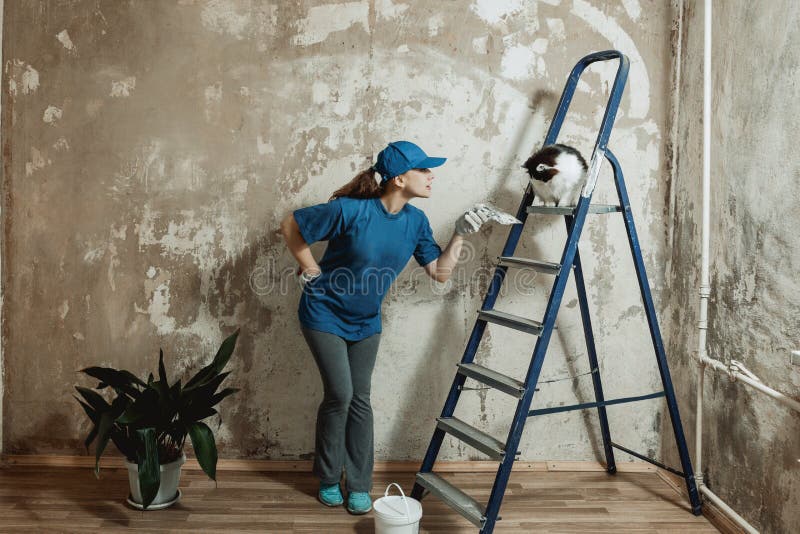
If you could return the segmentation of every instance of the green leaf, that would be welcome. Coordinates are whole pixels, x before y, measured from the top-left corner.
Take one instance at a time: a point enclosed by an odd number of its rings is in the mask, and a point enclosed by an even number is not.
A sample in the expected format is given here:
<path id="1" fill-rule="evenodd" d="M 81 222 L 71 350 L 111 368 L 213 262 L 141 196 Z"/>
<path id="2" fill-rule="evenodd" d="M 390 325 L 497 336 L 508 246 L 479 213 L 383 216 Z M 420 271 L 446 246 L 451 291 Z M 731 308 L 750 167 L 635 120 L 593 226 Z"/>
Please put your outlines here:
<path id="1" fill-rule="evenodd" d="M 217 410 L 208 406 L 201 406 L 203 407 L 192 408 L 187 411 L 183 414 L 183 420 L 188 423 L 199 421 L 206 418 L 218 414 Z"/>
<path id="2" fill-rule="evenodd" d="M 231 373 L 226 371 L 216 377 L 208 383 L 184 394 L 181 400 L 180 406 L 179 417 L 187 427 L 192 423 L 213 414 L 208 413 L 212 406 L 213 393 L 218 388 L 220 383 Z"/>
<path id="3" fill-rule="evenodd" d="M 85 412 L 92 422 L 96 425 L 99 421 L 99 416 L 96 410 L 80 399 L 76 395 L 75 398 L 83 408 Z"/>
<path id="4" fill-rule="evenodd" d="M 135 424 L 145 417 L 144 413 L 132 411 L 130 406 L 116 421 L 118 424 L 123 425 L 129 426 Z"/>
<path id="5" fill-rule="evenodd" d="M 96 462 L 94 470 L 95 477 L 99 478 L 99 464 L 100 458 L 109 440 L 114 421 L 113 415 L 109 410 L 101 414 L 98 426 L 98 439 L 95 452 Z"/>
<path id="6" fill-rule="evenodd" d="M 201 422 L 195 422 L 189 428 L 189 433 L 198 462 L 203 470 L 212 480 L 216 480 L 217 450 L 213 433 L 209 427 Z"/>
<path id="7" fill-rule="evenodd" d="M 87 437 L 84 443 L 88 454 L 90 446 L 90 445 L 98 434 L 98 427 L 96 424 L 92 429 Z"/>
<path id="8" fill-rule="evenodd" d="M 113 418 L 116 419 L 124 412 L 131 403 L 131 401 L 129 397 L 122 395 L 118 395 L 113 401 L 110 408 L 110 411 Z"/>
<path id="9" fill-rule="evenodd" d="M 192 389 L 202 385 L 221 372 L 229 360 L 233 352 L 240 331 L 238 328 L 233 334 L 224 340 L 213 360 L 210 364 L 201 369 L 185 386 L 184 390 Z"/>
<path id="10" fill-rule="evenodd" d="M 191 389 L 183 389 L 183 401 L 184 403 L 203 402 L 208 402 L 211 398 L 217 389 L 227 376 L 232 372 L 227 371 L 217 375 L 207 382 L 201 385 L 198 385 Z"/>
<path id="11" fill-rule="evenodd" d="M 158 492 L 160 484 L 160 468 L 158 456 L 158 449 L 155 429 L 150 427 L 142 429 L 138 429 L 137 433 L 142 441 L 145 449 L 137 454 L 139 484 L 142 497 L 142 504 L 145 509 L 151 504 Z"/>
<path id="12" fill-rule="evenodd" d="M 226 397 L 241 390 L 238 388 L 226 388 L 221 391 L 217 393 L 211 398 L 210 402 L 210 406 L 214 406 Z"/>
<path id="13" fill-rule="evenodd" d="M 159 365 L 158 369 L 159 373 L 159 379 L 166 388 L 168 386 L 168 382 L 165 368 L 163 358 L 163 351 L 164 350 L 160 349 L 159 360 Z"/>
<path id="14" fill-rule="evenodd" d="M 169 389 L 166 383 L 160 380 L 153 382 L 150 386 L 153 390 L 157 392 L 157 402 L 162 411 L 168 411 L 170 403 L 170 394 Z"/>
<path id="15" fill-rule="evenodd" d="M 137 454 L 136 442 L 127 435 L 127 429 L 122 429 L 115 425 L 111 433 L 111 439 L 113 442 L 126 458 L 136 462 Z"/>
<path id="16" fill-rule="evenodd" d="M 94 410 L 98 412 L 102 412 L 110 409 L 110 406 L 106 400 L 98 393 L 91 389 L 80 386 L 75 386 L 77 391 L 79 392 Z"/>
<path id="17" fill-rule="evenodd" d="M 92 429 L 85 440 L 85 445 L 88 454 L 89 448 L 98 433 L 98 428 L 99 416 L 93 408 L 76 396 L 74 396 L 84 410 L 86 414 L 93 423 Z"/>
<path id="18" fill-rule="evenodd" d="M 136 385 L 144 387 L 146 384 L 133 374 L 127 371 L 120 371 L 112 368 L 104 367 L 88 367 L 80 371 L 101 381 L 101 384 L 106 384 L 116 389 L 122 390 L 129 394 L 134 395 L 138 392 Z"/>
<path id="19" fill-rule="evenodd" d="M 170 389 L 170 395 L 173 402 L 176 403 L 178 402 L 182 393 L 181 382 L 180 378 Z"/>
<path id="20" fill-rule="evenodd" d="M 148 386 L 133 403 L 129 405 L 125 411 L 118 417 L 117 422 L 122 425 L 142 424 L 142 420 L 152 419 L 158 416 L 158 392 Z"/>

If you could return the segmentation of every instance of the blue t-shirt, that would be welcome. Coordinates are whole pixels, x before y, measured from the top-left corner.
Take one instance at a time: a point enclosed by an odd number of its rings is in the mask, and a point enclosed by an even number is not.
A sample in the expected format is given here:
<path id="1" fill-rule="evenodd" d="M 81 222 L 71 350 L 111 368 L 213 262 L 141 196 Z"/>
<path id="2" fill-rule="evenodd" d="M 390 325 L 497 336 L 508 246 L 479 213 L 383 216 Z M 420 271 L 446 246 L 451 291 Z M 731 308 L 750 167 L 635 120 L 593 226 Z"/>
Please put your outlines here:
<path id="1" fill-rule="evenodd" d="M 389 213 L 379 198 L 362 199 L 340 197 L 325 203 L 298 209 L 292 212 L 306 243 L 327 240 L 328 245 L 319 264 L 322 274 L 306 285 L 299 302 L 298 315 L 301 324 L 309 328 L 336 334 L 347 340 L 360 340 L 381 331 L 381 303 L 390 286 L 412 256 L 423 267 L 441 255 L 441 249 L 434 239 L 429 221 L 423 211 L 407 203 L 399 213 Z"/>

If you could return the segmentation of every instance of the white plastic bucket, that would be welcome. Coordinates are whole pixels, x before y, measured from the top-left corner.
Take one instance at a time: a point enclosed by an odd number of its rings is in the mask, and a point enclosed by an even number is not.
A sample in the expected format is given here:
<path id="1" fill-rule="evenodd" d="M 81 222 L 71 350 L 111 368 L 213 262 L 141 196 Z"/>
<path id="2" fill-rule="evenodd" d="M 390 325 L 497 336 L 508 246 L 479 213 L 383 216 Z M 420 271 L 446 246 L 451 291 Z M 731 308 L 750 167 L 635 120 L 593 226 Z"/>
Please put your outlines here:
<path id="1" fill-rule="evenodd" d="M 422 516 L 422 507 L 420 502 L 412 498 L 407 498 L 398 484 L 392 482 L 386 489 L 383 497 L 376 500 L 373 505 L 375 522 L 375 534 L 419 534 L 419 522 Z M 391 486 L 396 486 L 400 492 L 400 496 L 388 494 Z"/>

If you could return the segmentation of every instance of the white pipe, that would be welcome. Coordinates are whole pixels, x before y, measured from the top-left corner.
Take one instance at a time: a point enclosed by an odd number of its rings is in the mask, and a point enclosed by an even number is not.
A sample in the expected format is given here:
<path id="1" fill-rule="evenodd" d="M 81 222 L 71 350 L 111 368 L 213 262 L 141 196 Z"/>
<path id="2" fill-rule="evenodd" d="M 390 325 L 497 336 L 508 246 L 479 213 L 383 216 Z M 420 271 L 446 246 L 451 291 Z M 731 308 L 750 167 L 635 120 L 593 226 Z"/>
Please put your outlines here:
<path id="1" fill-rule="evenodd" d="M 752 534 L 758 534 L 759 531 L 750 525 L 745 519 L 740 516 L 731 508 L 708 488 L 705 484 L 701 484 L 698 489 L 720 509 L 749 533 Z"/>
<path id="2" fill-rule="evenodd" d="M 748 369 L 740 362 L 736 360 L 731 360 L 730 363 L 731 369 L 740 373 L 741 373 L 758 382 L 762 382 L 759 378 Z"/>
<path id="3" fill-rule="evenodd" d="M 710 229 L 710 169 L 711 147 L 710 141 L 711 135 L 711 6 L 711 0 L 705 0 L 704 68 L 704 98 L 703 121 L 703 158 L 702 191 L 701 276 L 699 292 L 700 300 L 698 351 L 701 360 L 706 357 L 707 312 L 708 300 L 710 293 L 709 259 Z"/>
<path id="4" fill-rule="evenodd" d="M 695 478 L 699 486 L 703 484 L 702 457 L 702 428 L 704 379 L 705 373 L 705 364 L 702 359 L 697 358 L 699 362 L 698 369 L 698 376 L 696 388 L 696 405 L 695 464 L 694 468 Z"/>
<path id="5" fill-rule="evenodd" d="M 715 371 L 721 371 L 729 374 L 729 368 L 722 362 L 718 360 L 711 358 L 707 356 L 700 358 L 698 355 L 696 358 L 701 365 L 705 366 L 709 366 Z"/>
<path id="6" fill-rule="evenodd" d="M 769 387 L 763 384 L 760 379 L 751 373 L 740 364 L 732 362 L 732 370 L 730 373 L 733 378 L 742 382 L 758 390 L 775 399 L 791 409 L 800 412 L 800 402 L 793 399 L 780 392 Z M 741 371 L 736 370 L 737 367 L 741 367 Z"/>
<path id="7" fill-rule="evenodd" d="M 747 385 L 773 398 L 793 410 L 800 412 L 800 402 L 785 394 L 767 386 L 755 375 L 738 362 L 732 361 L 730 365 L 726 365 L 721 361 L 708 357 L 701 359 L 697 358 L 702 366 L 708 366 L 713 370 L 727 374 L 732 380 L 738 380 Z"/>
<path id="8" fill-rule="evenodd" d="M 702 415 L 704 376 L 704 362 L 708 358 L 706 349 L 707 333 L 708 299 L 710 294 L 709 271 L 710 215 L 710 171 L 711 131 L 710 127 L 711 115 L 711 10 L 711 0 L 705 0 L 704 19 L 704 73 L 703 82 L 704 94 L 703 117 L 703 162 L 702 185 L 701 276 L 699 292 L 700 304 L 698 327 L 698 369 L 696 413 L 696 477 L 699 484 L 703 484 L 702 465 Z"/>

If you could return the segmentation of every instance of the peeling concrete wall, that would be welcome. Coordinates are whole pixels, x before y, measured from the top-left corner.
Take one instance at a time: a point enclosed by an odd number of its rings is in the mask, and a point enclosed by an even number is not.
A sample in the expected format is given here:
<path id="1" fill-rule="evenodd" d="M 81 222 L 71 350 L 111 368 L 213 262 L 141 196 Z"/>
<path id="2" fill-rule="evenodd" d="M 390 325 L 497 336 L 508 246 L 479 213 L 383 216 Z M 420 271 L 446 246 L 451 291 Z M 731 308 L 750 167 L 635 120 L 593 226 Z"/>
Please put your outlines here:
<path id="1" fill-rule="evenodd" d="M 665 141 L 669 96 L 671 9 L 658 3 L 549 0 L 536 3 L 519 0 L 409 3 L 378 1 L 277 3 L 185 0 L 176 2 L 26 2 L 7 5 L 3 98 L 7 183 L 5 370 L 4 442 L 7 453 L 81 453 L 87 422 L 71 396 L 74 383 L 89 383 L 75 371 L 91 364 L 121 367 L 142 374 L 155 369 L 158 346 L 164 347 L 171 376 L 188 373 L 207 360 L 227 333 L 242 327 L 230 382 L 243 390 L 223 404 L 219 440 L 221 456 L 280 459 L 310 458 L 321 381 L 295 319 L 299 290 L 290 274 L 294 264 L 279 234 L 278 223 L 293 208 L 326 201 L 331 192 L 369 164 L 388 140 L 416 139 L 430 153 L 450 158 L 437 174 L 432 200 L 414 202 L 426 212 L 443 246 L 459 213 L 477 201 L 488 200 L 507 210 L 515 209 L 526 184 L 520 164 L 541 142 L 569 70 L 585 53 L 616 47 L 631 57 L 631 76 L 611 144 L 625 168 L 658 309 L 664 305 Z M 492 226 L 471 238 L 459 270 L 447 285 L 430 284 L 412 262 L 385 299 L 383 339 L 373 381 L 377 459 L 418 460 L 424 452 L 484 294 L 494 258 L 500 253 L 508 229 Z M 658 379 L 621 218 L 592 219 L 585 228 L 584 261 L 608 397 L 655 391 Z M 574 412 L 532 419 L 522 440 L 523 459 L 595 459 L 599 437 L 595 415 Z M 589 153 L 615 69 L 601 64 L 585 74 L 561 139 Z M 574 286 L 570 285 L 541 379 L 550 380 L 588 371 Z M 661 445 L 658 400 L 609 410 L 616 439 L 653 455 Z M 533 338 L 491 326 L 477 357 L 482 364 L 523 377 L 533 348 Z M 515 407 L 507 397 L 485 391 L 466 393 L 457 415 L 502 438 Z M 553 279 L 543 276 L 519 281 L 499 299 L 497 309 L 540 317 Z M 557 258 L 565 238 L 563 221 L 537 217 L 530 220 L 519 256 Z M 590 379 L 543 385 L 536 406 L 589 400 L 592 395 Z M 479 453 L 447 439 L 442 459 L 484 458 Z M 609 200 L 614 191 L 605 167 L 596 200 Z"/>
<path id="2" fill-rule="evenodd" d="M 800 157 L 796 149 L 800 120 L 800 87 L 797 82 L 800 71 L 800 4 L 784 0 L 755 5 L 741 0 L 714 7 L 712 76 L 713 84 L 711 227 L 711 297 L 709 307 L 708 352 L 721 361 L 738 360 L 773 388 L 796 398 L 800 395 L 800 367 L 790 365 L 790 350 L 800 347 L 797 328 L 800 318 L 800 282 L 795 274 L 800 260 L 800 243 L 796 231 L 800 218 L 797 207 L 800 196 Z M 800 522 L 800 416 L 758 392 L 708 370 L 705 382 L 703 420 L 703 471 L 709 487 L 762 532 L 795 532 Z M 678 121 L 678 163 L 675 175 L 673 237 L 668 281 L 672 330 L 670 349 L 672 371 L 681 399 L 680 406 L 693 457 L 694 448 L 697 370 L 689 354 L 697 348 L 697 324 L 701 219 L 703 25 L 703 2 L 686 2 L 683 21 L 682 67 Z M 671 435 L 665 431 L 663 438 L 668 457 L 677 462 Z"/>

